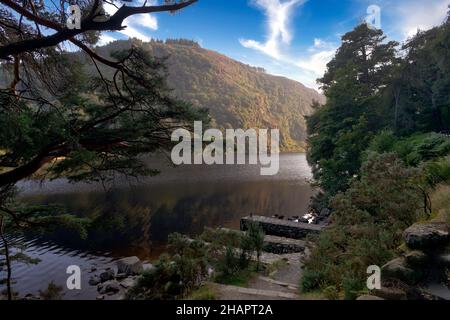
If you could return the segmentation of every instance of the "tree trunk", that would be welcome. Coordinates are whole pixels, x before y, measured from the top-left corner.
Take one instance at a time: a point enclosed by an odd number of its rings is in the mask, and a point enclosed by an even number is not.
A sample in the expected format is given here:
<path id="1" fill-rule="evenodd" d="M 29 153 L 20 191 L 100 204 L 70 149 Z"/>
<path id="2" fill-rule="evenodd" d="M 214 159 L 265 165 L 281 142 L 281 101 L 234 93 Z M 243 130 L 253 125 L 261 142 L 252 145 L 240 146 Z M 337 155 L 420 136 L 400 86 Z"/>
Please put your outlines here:
<path id="1" fill-rule="evenodd" d="M 51 156 L 49 157 L 46 152 L 43 152 L 28 163 L 24 165 L 1 174 L 0 175 L 0 187 L 6 186 L 8 185 L 12 185 L 23 179 L 27 178 L 37 172 L 44 165 L 54 159 L 55 157 Z"/>

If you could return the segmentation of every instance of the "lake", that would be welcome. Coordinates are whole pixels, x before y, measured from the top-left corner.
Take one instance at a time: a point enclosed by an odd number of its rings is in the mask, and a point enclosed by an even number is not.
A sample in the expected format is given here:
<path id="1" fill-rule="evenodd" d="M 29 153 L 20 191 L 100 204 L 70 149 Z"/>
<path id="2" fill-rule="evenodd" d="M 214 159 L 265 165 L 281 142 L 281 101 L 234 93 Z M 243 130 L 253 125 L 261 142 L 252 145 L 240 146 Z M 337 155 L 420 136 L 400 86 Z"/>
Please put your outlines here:
<path id="1" fill-rule="evenodd" d="M 80 239 L 75 232 L 57 232 L 52 237 L 38 238 L 27 236 L 13 239 L 13 242 L 25 244 L 24 252 L 34 258 L 38 258 L 42 261 L 34 266 L 16 262 L 13 267 L 14 290 L 23 295 L 27 293 L 34 294 L 43 289 L 52 281 L 65 287 L 66 269 L 69 265 L 79 265 L 83 271 L 82 291 L 66 291 L 64 299 L 96 299 L 96 287 L 90 287 L 87 283 L 92 268 L 103 269 L 121 257 L 137 255 L 143 260 L 153 261 L 163 252 L 169 233 L 177 232 L 193 236 L 200 234 L 205 227 L 218 227 L 239 228 L 240 218 L 250 214 L 271 216 L 275 214 L 287 216 L 301 215 L 307 212 L 309 200 L 313 193 L 309 183 L 311 172 L 304 154 L 280 154 L 280 172 L 274 176 L 261 176 L 259 165 L 230 165 L 212 166 L 198 165 L 174 167 L 157 157 L 148 160 L 152 167 L 160 170 L 161 174 L 155 177 L 144 178 L 139 181 L 118 177 L 112 185 L 71 184 L 63 179 L 41 183 L 33 180 L 20 184 L 22 201 L 35 204 L 60 204 L 69 213 L 94 219 L 94 227 L 85 240 Z"/>

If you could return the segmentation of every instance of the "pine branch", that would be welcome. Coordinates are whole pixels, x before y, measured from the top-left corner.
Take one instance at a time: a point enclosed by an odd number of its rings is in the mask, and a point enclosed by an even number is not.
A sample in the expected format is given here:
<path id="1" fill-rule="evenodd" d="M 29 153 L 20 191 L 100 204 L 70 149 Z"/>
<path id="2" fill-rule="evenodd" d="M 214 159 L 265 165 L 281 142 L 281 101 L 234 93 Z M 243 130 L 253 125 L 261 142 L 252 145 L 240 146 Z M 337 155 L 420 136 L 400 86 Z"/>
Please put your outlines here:
<path id="1" fill-rule="evenodd" d="M 175 12 L 191 5 L 199 0 L 193 0 L 172 4 L 152 6 L 133 7 L 123 6 L 113 15 L 107 21 L 95 21 L 91 14 L 85 20 L 81 22 L 81 29 L 69 29 L 65 26 L 63 27 L 56 23 L 42 18 L 20 6 L 11 0 L 0 0 L 1 3 L 9 7 L 18 13 L 24 16 L 28 19 L 41 25 L 58 31 L 54 34 L 49 36 L 23 40 L 0 47 L 0 59 L 5 59 L 9 60 L 10 56 L 20 54 L 26 52 L 32 52 L 44 48 L 55 46 L 62 42 L 67 41 L 78 35 L 91 31 L 119 31 L 125 28 L 122 24 L 125 19 L 136 14 L 141 14 L 163 12 Z"/>

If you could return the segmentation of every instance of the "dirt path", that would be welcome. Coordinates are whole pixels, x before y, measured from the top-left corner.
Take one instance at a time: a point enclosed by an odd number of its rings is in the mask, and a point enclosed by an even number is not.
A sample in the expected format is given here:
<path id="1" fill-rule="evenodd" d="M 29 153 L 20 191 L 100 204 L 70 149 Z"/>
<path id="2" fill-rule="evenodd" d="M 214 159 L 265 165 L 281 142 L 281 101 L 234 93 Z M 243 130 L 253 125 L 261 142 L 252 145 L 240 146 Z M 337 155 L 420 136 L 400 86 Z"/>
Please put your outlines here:
<path id="1" fill-rule="evenodd" d="M 301 276 L 301 264 L 300 259 L 302 254 L 298 253 L 299 254 L 290 254 L 285 256 L 286 262 L 280 268 L 268 277 L 257 275 L 252 279 L 250 281 L 248 287 L 244 288 L 240 287 L 226 285 L 210 284 L 214 289 L 217 294 L 217 299 L 220 300 L 299 300 L 299 284 Z M 276 261 L 279 261 L 283 259 L 283 255 L 279 255 Z"/>

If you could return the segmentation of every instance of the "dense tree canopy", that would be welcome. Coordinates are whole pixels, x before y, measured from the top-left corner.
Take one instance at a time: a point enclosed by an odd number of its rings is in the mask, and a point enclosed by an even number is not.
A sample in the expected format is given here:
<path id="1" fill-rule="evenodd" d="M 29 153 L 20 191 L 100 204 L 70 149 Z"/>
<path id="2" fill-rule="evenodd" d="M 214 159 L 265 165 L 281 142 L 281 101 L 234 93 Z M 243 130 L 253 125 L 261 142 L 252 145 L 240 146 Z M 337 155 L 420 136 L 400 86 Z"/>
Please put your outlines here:
<path id="1" fill-rule="evenodd" d="M 204 118 L 205 113 L 171 97 L 165 83 L 165 68 L 162 60 L 154 58 L 137 46 L 114 54 L 111 60 L 97 54 L 93 48 L 101 31 L 121 30 L 123 20 L 130 15 L 151 12 L 176 11 L 197 1 L 168 1 L 163 5 L 121 6 L 114 15 L 109 16 L 103 11 L 103 1 L 62 1 L 57 4 L 52 4 L 42 1 L 27 1 L 24 6 L 21 1 L 4 0 L 0 8 L 0 55 L 3 67 L 0 94 L 0 169 L 0 187 L 6 187 L 32 175 L 45 166 L 53 177 L 63 174 L 76 180 L 105 178 L 113 172 L 135 175 L 151 173 L 140 159 L 140 155 L 169 145 L 170 134 L 174 128 L 187 125 L 194 119 Z M 85 65 L 64 50 L 64 41 L 69 41 L 80 49 L 96 67 L 97 73 L 94 77 L 85 70 Z M 80 29 L 69 29 L 66 25 L 67 16 L 66 10 L 69 5 L 77 4 L 81 7 L 83 16 Z"/>
<path id="2" fill-rule="evenodd" d="M 372 30 L 366 24 L 362 24 L 342 37 L 342 47 L 337 52 L 335 57 L 328 65 L 328 70 L 320 81 L 327 97 L 327 104 L 316 112 L 308 121 L 310 151 L 309 160 L 313 167 L 316 179 L 320 182 L 321 187 L 332 195 L 347 188 L 349 180 L 358 172 L 361 162 L 360 155 L 374 134 L 383 124 L 384 111 L 380 107 L 384 91 L 399 63 L 395 49 L 398 44 L 394 42 L 386 42 L 382 30 Z"/>
<path id="3" fill-rule="evenodd" d="M 398 94 L 398 109 L 395 130 L 401 133 L 410 133 L 416 131 L 428 132 L 433 131 L 437 132 L 450 130 L 450 22 L 448 21 L 441 26 L 427 31 L 421 32 L 405 44 L 404 49 L 406 53 L 396 87 Z"/>
<path id="4" fill-rule="evenodd" d="M 327 98 L 327 104 L 308 119 L 309 141 L 309 160 L 313 167 L 315 178 L 329 197 L 347 189 L 352 179 L 358 177 L 364 151 L 372 139 L 383 129 L 390 129 L 400 136 L 417 132 L 439 132 L 448 130 L 450 124 L 449 111 L 450 106 L 449 73 L 450 64 L 449 53 L 450 21 L 446 22 L 440 26 L 425 32 L 420 32 L 400 49 L 397 42 L 387 42 L 383 32 L 362 24 L 342 37 L 342 44 L 335 57 L 328 65 L 328 70 L 320 82 Z"/>
<path id="5" fill-rule="evenodd" d="M 439 184 L 448 184 L 450 180 L 450 141 L 447 134 L 449 128 L 450 88 L 450 16 L 442 25 L 425 32 L 419 32 L 401 48 L 394 42 L 386 42 L 381 30 L 374 30 L 363 24 L 344 36 L 341 47 L 334 58 L 328 65 L 328 71 L 320 81 L 327 96 L 327 103 L 308 119 L 309 140 L 310 148 L 308 158 L 313 167 L 315 178 L 322 191 L 312 204 L 317 211 L 324 207 L 332 208 L 331 225 L 318 238 L 310 259 L 307 263 L 302 283 L 303 289 L 307 291 L 320 289 L 332 298 L 354 299 L 366 289 L 367 269 L 370 265 L 382 266 L 401 252 L 402 234 L 405 229 L 416 221 L 436 217 L 430 193 L 434 192 Z M 446 213 L 438 219 L 450 220 L 446 206 Z"/>
<path id="6" fill-rule="evenodd" d="M 76 1 L 10 0 L 0 0 L 0 234 L 8 267 L 7 296 L 11 300 L 11 260 L 5 235 L 6 229 L 29 227 L 40 229 L 63 225 L 76 230 L 83 237 L 86 221 L 65 214 L 61 208 L 25 206 L 15 201 L 17 183 L 38 173 L 47 178 L 66 177 L 73 181 L 94 181 L 111 179 L 118 173 L 125 176 L 138 176 L 156 173 L 147 167 L 142 156 L 156 150 L 163 150 L 171 146 L 170 136 L 174 129 L 181 127 L 190 127 L 194 120 L 208 119 L 205 111 L 173 98 L 166 84 L 166 74 L 164 60 L 155 58 L 138 46 L 113 53 L 110 57 L 103 57 L 97 53 L 94 46 L 98 41 L 102 31 L 119 31 L 127 27 L 123 23 L 126 18 L 136 14 L 177 11 L 193 4 L 198 0 L 166 0 L 163 5 L 154 5 L 139 1 L 131 1 L 124 5 L 117 1 L 85 0 Z M 76 4 L 81 10 L 80 28 L 69 28 L 66 23 L 69 17 L 67 8 Z M 117 11 L 110 16 L 104 11 L 104 2 L 117 6 Z M 83 58 L 66 50 L 68 42 L 84 54 Z M 96 71 L 87 68 L 86 61 L 90 61 Z"/>

